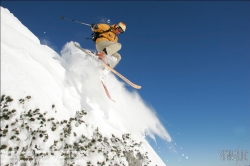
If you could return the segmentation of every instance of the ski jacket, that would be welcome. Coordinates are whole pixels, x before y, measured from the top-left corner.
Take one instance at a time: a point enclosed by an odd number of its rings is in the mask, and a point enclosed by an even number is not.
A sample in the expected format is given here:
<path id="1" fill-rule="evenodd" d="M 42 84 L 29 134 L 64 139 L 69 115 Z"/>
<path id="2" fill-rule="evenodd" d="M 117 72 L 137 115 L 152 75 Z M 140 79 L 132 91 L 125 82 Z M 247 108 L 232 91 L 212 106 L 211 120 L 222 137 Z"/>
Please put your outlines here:
<path id="1" fill-rule="evenodd" d="M 102 23 L 98 23 L 100 24 L 93 24 L 91 25 L 91 29 L 94 33 L 96 36 L 95 43 L 99 43 L 98 42 L 106 40 L 107 41 L 118 42 L 118 38 L 116 34 L 115 33 L 115 24 L 111 25 L 106 24 Z"/>

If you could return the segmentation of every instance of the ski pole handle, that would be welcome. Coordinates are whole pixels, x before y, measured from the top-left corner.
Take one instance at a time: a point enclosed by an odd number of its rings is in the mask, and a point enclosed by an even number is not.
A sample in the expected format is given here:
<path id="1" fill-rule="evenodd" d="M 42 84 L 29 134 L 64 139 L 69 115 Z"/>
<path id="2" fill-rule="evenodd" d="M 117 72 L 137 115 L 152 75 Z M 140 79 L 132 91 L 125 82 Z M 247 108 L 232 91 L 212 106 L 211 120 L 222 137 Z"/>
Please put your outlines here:
<path id="1" fill-rule="evenodd" d="M 63 16 L 61 16 L 61 19 L 69 20 L 77 23 L 83 24 L 89 26 L 91 26 L 91 24 L 86 24 L 88 23 L 81 22 L 67 18 L 66 18 Z"/>

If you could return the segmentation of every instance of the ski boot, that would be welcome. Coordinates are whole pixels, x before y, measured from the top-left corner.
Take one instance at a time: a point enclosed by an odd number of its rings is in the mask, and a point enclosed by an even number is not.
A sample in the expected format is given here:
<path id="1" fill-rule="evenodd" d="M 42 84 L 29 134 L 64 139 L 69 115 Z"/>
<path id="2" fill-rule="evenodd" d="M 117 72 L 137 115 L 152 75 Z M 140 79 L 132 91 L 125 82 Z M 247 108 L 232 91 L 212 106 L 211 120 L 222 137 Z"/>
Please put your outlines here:
<path id="1" fill-rule="evenodd" d="M 109 66 L 110 66 L 106 57 L 108 55 L 103 51 L 100 52 L 96 54 L 98 57 L 100 59 L 106 64 Z"/>

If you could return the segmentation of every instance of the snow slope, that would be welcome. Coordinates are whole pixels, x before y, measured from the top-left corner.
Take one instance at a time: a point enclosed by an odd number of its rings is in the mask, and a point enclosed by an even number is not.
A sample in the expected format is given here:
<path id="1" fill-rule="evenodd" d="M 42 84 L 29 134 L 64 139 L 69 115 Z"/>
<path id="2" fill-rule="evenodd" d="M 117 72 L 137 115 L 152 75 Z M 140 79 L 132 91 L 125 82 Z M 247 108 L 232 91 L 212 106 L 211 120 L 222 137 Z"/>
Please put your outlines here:
<path id="1" fill-rule="evenodd" d="M 122 139 L 125 134 L 130 133 L 132 139 L 143 143 L 139 150 L 141 153 L 148 152 L 148 157 L 152 162 L 148 165 L 165 165 L 147 142 L 144 136 L 150 136 L 152 139 L 156 135 L 170 142 L 171 138 L 167 131 L 158 119 L 154 110 L 145 103 L 136 91 L 130 92 L 126 90 L 126 84 L 110 72 L 103 70 L 99 63 L 75 47 L 72 42 L 66 43 L 60 55 L 46 45 L 42 45 L 37 37 L 26 27 L 7 9 L 1 7 L 1 103 L 4 99 L 3 95 L 5 95 L 5 105 L 1 105 L 1 115 L 3 118 L 4 112 L 4 108 L 11 110 L 18 110 L 10 114 L 8 120 L 1 120 L 1 133 L 5 127 L 7 134 L 1 141 L 1 145 L 25 147 L 34 148 L 34 144 L 39 145 L 40 151 L 48 151 L 55 140 L 59 138 L 60 128 L 64 123 L 40 126 L 28 116 L 28 110 L 35 110 L 39 108 L 40 113 L 47 118 L 54 118 L 57 122 L 82 117 L 78 115 L 80 111 L 84 110 L 87 114 L 83 119 L 84 123 L 72 128 L 75 136 L 71 136 L 64 141 L 69 143 L 79 139 L 78 135 L 85 135 L 88 139 L 92 139 L 97 128 L 103 137 L 110 138 L 114 137 Z M 27 134 L 42 129 L 48 133 L 47 141 L 40 141 L 37 139 L 26 138 Z M 5 149 L 3 147 L 1 165 L 7 164 L 13 161 L 16 156 L 11 153 L 15 150 Z M 16 121 L 21 117 L 29 117 L 27 121 L 28 130 L 23 130 L 20 126 L 15 129 L 14 125 L 20 123 Z M 40 160 L 39 165 L 62 165 L 51 158 L 51 153 L 46 160 Z M 111 95 L 116 101 L 115 103 L 108 99 L 102 86 L 100 79 L 103 79 Z M 85 159 L 93 163 L 103 159 L 97 155 L 92 156 L 90 154 Z M 18 130 L 25 132 L 20 133 L 18 137 L 15 141 L 11 141 L 11 132 Z M 10 96 L 13 100 L 12 102 L 7 102 L 6 96 Z M 58 127 L 53 133 L 51 129 L 53 125 Z M 85 165 L 87 161 L 83 161 L 78 165 Z M 32 144 L 26 143 L 28 139 Z M 121 160 L 124 164 L 127 162 Z M 21 150 L 17 153 L 21 154 Z"/>

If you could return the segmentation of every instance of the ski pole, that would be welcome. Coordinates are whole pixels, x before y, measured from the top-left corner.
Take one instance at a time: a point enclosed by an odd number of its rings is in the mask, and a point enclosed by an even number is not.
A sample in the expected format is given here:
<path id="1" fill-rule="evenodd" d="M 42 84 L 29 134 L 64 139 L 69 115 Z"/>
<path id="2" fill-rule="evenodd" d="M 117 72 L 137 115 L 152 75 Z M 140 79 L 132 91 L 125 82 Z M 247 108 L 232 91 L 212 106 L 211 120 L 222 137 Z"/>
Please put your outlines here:
<path id="1" fill-rule="evenodd" d="M 86 24 L 88 23 L 81 22 L 67 18 L 66 18 L 63 16 L 61 16 L 61 19 L 69 20 L 75 22 L 89 26 L 91 26 L 91 24 Z"/>

